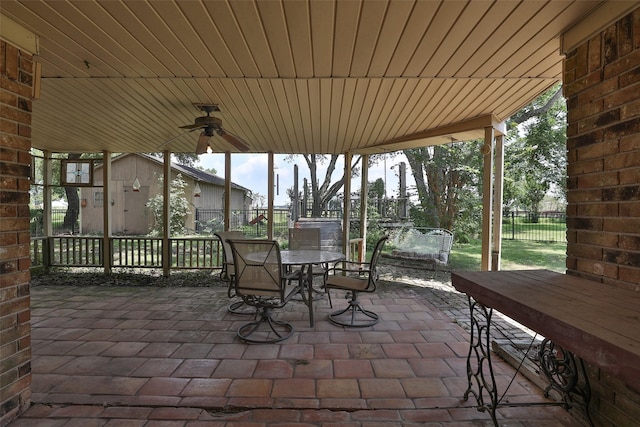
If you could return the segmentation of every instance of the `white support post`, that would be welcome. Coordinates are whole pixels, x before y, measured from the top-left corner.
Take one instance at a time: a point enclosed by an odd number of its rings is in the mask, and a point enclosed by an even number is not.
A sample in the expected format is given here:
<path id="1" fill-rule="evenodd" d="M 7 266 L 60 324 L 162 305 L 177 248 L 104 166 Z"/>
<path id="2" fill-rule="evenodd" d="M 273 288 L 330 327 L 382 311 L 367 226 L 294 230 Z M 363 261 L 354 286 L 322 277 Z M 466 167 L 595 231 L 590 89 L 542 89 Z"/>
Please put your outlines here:
<path id="1" fill-rule="evenodd" d="M 43 233 L 46 238 L 50 237 L 52 234 L 52 214 L 51 210 L 52 194 L 52 178 L 51 155 L 51 151 L 43 151 L 43 228 Z"/>
<path id="2" fill-rule="evenodd" d="M 351 169 L 352 154 L 348 152 L 344 154 L 344 183 L 343 187 L 344 191 L 343 212 L 343 252 L 347 260 L 350 259 L 350 247 L 349 243 L 350 229 L 350 200 L 352 167 Z"/>
<path id="3" fill-rule="evenodd" d="M 171 153 L 168 151 L 164 151 L 163 176 L 163 220 L 162 251 L 162 261 L 163 275 L 167 278 L 170 274 L 171 261 L 170 238 L 170 216 L 171 212 L 170 207 L 170 194 L 171 172 Z"/>
<path id="4" fill-rule="evenodd" d="M 103 248 L 103 263 L 104 273 L 107 274 L 111 273 L 112 263 L 112 250 L 111 246 L 112 228 L 112 206 L 110 202 L 111 200 L 111 178 L 112 174 L 111 161 L 111 152 L 107 151 L 103 151 L 103 189 L 102 197 L 103 211 L 103 240 L 102 244 Z"/>
<path id="5" fill-rule="evenodd" d="M 492 271 L 499 271 L 501 267 L 502 222 L 503 198 L 504 166 L 504 135 L 499 135 L 496 137 L 495 152 L 494 194 L 493 199 L 494 206 L 493 213 L 493 237 L 492 260 Z"/>
<path id="6" fill-rule="evenodd" d="M 367 234 L 367 221 L 368 199 L 368 165 L 369 155 L 362 155 L 361 161 L 362 165 L 361 168 L 362 172 L 361 176 L 360 207 L 360 236 L 363 240 L 362 247 L 364 252 L 366 252 Z M 359 254 L 360 258 L 364 258 L 363 254 Z"/>
<path id="7" fill-rule="evenodd" d="M 273 211 L 274 209 L 274 198 L 275 192 L 274 177 L 275 173 L 274 164 L 274 152 L 268 152 L 268 192 L 267 196 L 268 200 L 267 213 L 267 239 L 273 239 L 274 223 Z"/>
<path id="8" fill-rule="evenodd" d="M 230 201 L 231 199 L 231 154 L 228 150 L 225 154 L 225 169 L 224 198 L 223 202 L 224 204 L 223 208 L 224 222 L 224 231 L 230 231 L 231 205 Z"/>
<path id="9" fill-rule="evenodd" d="M 482 238 L 481 261 L 481 271 L 489 271 L 491 266 L 491 261 L 492 219 L 491 221 L 493 211 L 492 206 L 493 171 L 494 131 L 493 127 L 486 127 L 485 130 L 484 144 L 482 148 L 483 160 L 483 188 L 482 195 L 483 199 L 482 222 Z"/>
<path id="10" fill-rule="evenodd" d="M 52 182 L 51 153 L 50 151 L 43 151 L 44 160 L 43 161 L 43 234 L 45 238 L 43 250 L 43 262 L 45 271 L 48 272 L 50 267 L 53 254 L 53 248 L 51 244 L 52 240 L 50 237 L 52 236 L 52 208 L 51 204 L 52 200 L 52 190 L 51 186 Z"/>

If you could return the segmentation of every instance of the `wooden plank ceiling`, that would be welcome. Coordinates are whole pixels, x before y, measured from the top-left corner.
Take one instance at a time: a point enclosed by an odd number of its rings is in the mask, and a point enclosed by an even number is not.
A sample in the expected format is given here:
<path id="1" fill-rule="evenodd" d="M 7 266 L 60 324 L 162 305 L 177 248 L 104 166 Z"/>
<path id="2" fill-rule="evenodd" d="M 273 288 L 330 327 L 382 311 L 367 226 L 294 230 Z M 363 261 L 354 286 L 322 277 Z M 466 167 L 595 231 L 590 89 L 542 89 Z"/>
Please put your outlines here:
<path id="1" fill-rule="evenodd" d="M 602 5 L 602 1 L 410 1 L 406 0 L 330 1 L 89 1 L 1 0 L 1 13 L 39 36 L 39 60 L 43 67 L 41 98 L 33 103 L 32 146 L 58 152 L 121 152 L 194 151 L 199 131 L 187 133 L 178 126 L 191 124 L 201 114 L 194 103 L 218 103 L 224 128 L 248 142 L 253 152 L 308 153 L 379 152 L 395 148 L 446 142 L 475 136 L 470 124 L 484 118 L 501 122 L 562 78 L 559 35 Z M 215 151 L 236 150 L 219 137 L 212 138 Z M 399 146 L 388 143 L 403 140 Z"/>

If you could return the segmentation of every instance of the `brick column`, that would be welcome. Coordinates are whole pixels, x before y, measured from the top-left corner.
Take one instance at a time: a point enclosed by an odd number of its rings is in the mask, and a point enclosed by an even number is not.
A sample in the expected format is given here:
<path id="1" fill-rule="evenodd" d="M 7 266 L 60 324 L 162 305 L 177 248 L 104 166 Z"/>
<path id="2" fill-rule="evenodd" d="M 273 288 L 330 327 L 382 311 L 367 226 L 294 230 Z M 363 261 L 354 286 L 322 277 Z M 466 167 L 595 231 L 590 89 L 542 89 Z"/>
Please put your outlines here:
<path id="1" fill-rule="evenodd" d="M 568 193 L 567 224 L 568 228 L 567 273 L 585 277 L 608 285 L 640 290 L 640 8 L 633 12 L 568 54 L 564 65 L 564 92 L 567 99 L 568 113 L 567 143 L 568 149 Z M 587 366 L 592 392 L 592 417 L 595 425 L 618 426 L 636 425 L 640 419 L 640 396 L 619 380 L 593 366 Z"/>
<path id="2" fill-rule="evenodd" d="M 30 264 L 29 198 L 30 174 L 32 67 L 32 56 L 0 39 L 0 235 L 0 425 L 5 425 L 29 406 L 31 394 L 31 360 L 29 268 Z"/>
<path id="3" fill-rule="evenodd" d="M 565 61 L 564 90 L 568 107 L 568 235 L 567 269 L 570 273 L 606 283 L 637 288 L 640 283 L 640 8 L 568 54 Z"/>

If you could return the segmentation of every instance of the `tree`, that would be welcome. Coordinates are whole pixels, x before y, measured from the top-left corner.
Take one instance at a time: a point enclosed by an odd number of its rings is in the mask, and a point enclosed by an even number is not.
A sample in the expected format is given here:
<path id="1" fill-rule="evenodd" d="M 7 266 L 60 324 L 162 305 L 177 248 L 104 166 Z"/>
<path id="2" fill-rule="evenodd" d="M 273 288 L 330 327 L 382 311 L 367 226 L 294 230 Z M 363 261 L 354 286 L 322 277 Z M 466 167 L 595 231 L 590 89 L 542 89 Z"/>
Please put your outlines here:
<path id="1" fill-rule="evenodd" d="M 444 228 L 452 230 L 456 229 L 456 222 L 465 217 L 472 218 L 477 211 L 475 207 L 479 202 L 480 170 L 482 157 L 479 150 L 480 142 L 457 143 L 404 150 L 405 155 L 409 163 L 418 194 L 419 205 L 411 210 L 411 217 L 416 225 L 421 226 Z M 461 229 L 457 229 L 455 233 L 460 233 Z"/>
<path id="2" fill-rule="evenodd" d="M 255 192 L 254 191 L 251 195 L 252 201 L 252 207 L 255 208 L 261 208 L 266 206 L 266 203 L 267 197 L 259 193 Z"/>
<path id="3" fill-rule="evenodd" d="M 566 169 L 566 107 L 561 96 L 561 86 L 555 86 L 514 115 L 507 125 L 509 130 L 505 145 L 505 174 L 504 199 L 507 206 L 520 204 L 537 210 L 543 197 L 551 190 L 555 190 L 560 198 L 565 193 Z M 456 231 L 456 237 L 467 235 L 471 237 L 477 232 L 480 219 L 482 172 L 481 141 L 404 150 L 416 183 L 419 201 L 419 206 L 411 210 L 411 217 L 417 225 L 448 228 Z"/>
<path id="4" fill-rule="evenodd" d="M 63 228 L 74 230 L 79 217 L 80 207 L 80 202 L 78 192 L 78 187 L 66 186 L 64 188 L 65 195 L 68 203 L 63 222 Z M 82 153 L 69 153 L 67 157 L 68 160 L 77 160 L 82 157 Z"/>
<path id="5" fill-rule="evenodd" d="M 217 170 L 215 168 L 211 167 L 212 168 L 202 168 L 202 170 L 213 175 L 217 175 Z"/>
<path id="6" fill-rule="evenodd" d="M 505 154 L 505 175 L 510 177 L 515 185 L 509 188 L 509 192 L 505 191 L 505 195 L 513 201 L 532 211 L 534 218 L 537 214 L 544 196 L 551 191 L 557 199 L 566 200 L 566 105 L 561 95 L 561 86 L 557 86 L 539 97 L 513 117 L 509 124 L 509 132 Z"/>
<path id="7" fill-rule="evenodd" d="M 172 153 L 172 155 L 175 160 L 178 164 L 189 166 L 193 166 L 198 159 L 198 155 L 194 153 Z M 160 153 L 156 154 L 160 155 Z"/>
<path id="8" fill-rule="evenodd" d="M 369 183 L 369 187 L 368 194 L 369 198 L 373 198 L 382 199 L 385 193 L 385 184 L 383 179 L 382 178 L 378 178 L 377 180 L 371 183 Z"/>
<path id="9" fill-rule="evenodd" d="M 170 208 L 169 231 L 169 236 L 182 235 L 186 233 L 185 218 L 190 213 L 189 208 L 189 203 L 185 195 L 185 188 L 187 184 L 179 173 L 170 183 Z M 158 193 L 149 199 L 146 206 L 149 207 L 154 217 L 154 221 L 151 231 L 151 235 L 162 235 L 162 229 L 164 214 L 164 198 L 162 193 Z M 163 176 L 160 176 L 158 181 L 161 188 L 163 184 Z"/>
<path id="10" fill-rule="evenodd" d="M 325 209 L 330 200 L 336 196 L 344 184 L 344 171 L 338 180 L 332 182 L 332 175 L 336 169 L 336 165 L 339 155 L 333 154 L 329 156 L 317 154 L 300 154 L 304 159 L 309 169 L 312 201 L 312 217 L 320 217 Z M 357 177 L 358 173 L 357 166 L 361 159 L 361 155 L 353 158 L 352 167 L 352 175 Z M 327 169 L 321 183 L 318 178 L 318 166 L 327 164 Z M 295 155 L 287 157 L 287 161 L 293 161 Z"/>

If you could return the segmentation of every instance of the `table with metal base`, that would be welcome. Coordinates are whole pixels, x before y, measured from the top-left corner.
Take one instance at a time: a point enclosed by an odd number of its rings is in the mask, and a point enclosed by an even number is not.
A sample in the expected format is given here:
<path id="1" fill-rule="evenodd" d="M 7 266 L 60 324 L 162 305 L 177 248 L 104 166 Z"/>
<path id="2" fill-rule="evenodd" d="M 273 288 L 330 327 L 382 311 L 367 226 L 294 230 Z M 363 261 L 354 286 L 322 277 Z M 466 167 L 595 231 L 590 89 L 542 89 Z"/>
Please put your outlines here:
<path id="1" fill-rule="evenodd" d="M 313 265 L 333 263 L 345 259 L 345 255 L 340 252 L 336 252 L 320 250 L 297 249 L 295 250 L 281 250 L 281 263 L 286 266 L 294 266 L 298 265 L 307 266 L 306 271 L 307 295 L 304 295 L 305 288 L 303 291 L 303 302 L 309 307 L 310 321 L 310 326 L 314 327 L 313 295 L 314 291 L 313 286 Z"/>
<path id="2" fill-rule="evenodd" d="M 580 409 L 588 424 L 593 424 L 590 418 L 590 386 L 583 362 L 619 379 L 635 392 L 640 392 L 640 316 L 640 294 L 634 289 L 615 286 L 548 270 L 521 270 L 513 271 L 452 272 L 452 286 L 469 297 L 471 323 L 471 339 L 467 363 L 468 389 L 463 397 L 476 396 L 478 409 L 490 412 L 496 426 L 495 410 L 501 402 L 497 394 L 491 366 L 490 331 L 492 312 L 496 310 L 545 337 L 538 353 L 540 368 L 550 382 L 544 393 L 558 392 L 561 401 L 566 407 Z M 489 396 L 488 402 L 480 395 L 483 391 Z"/>

